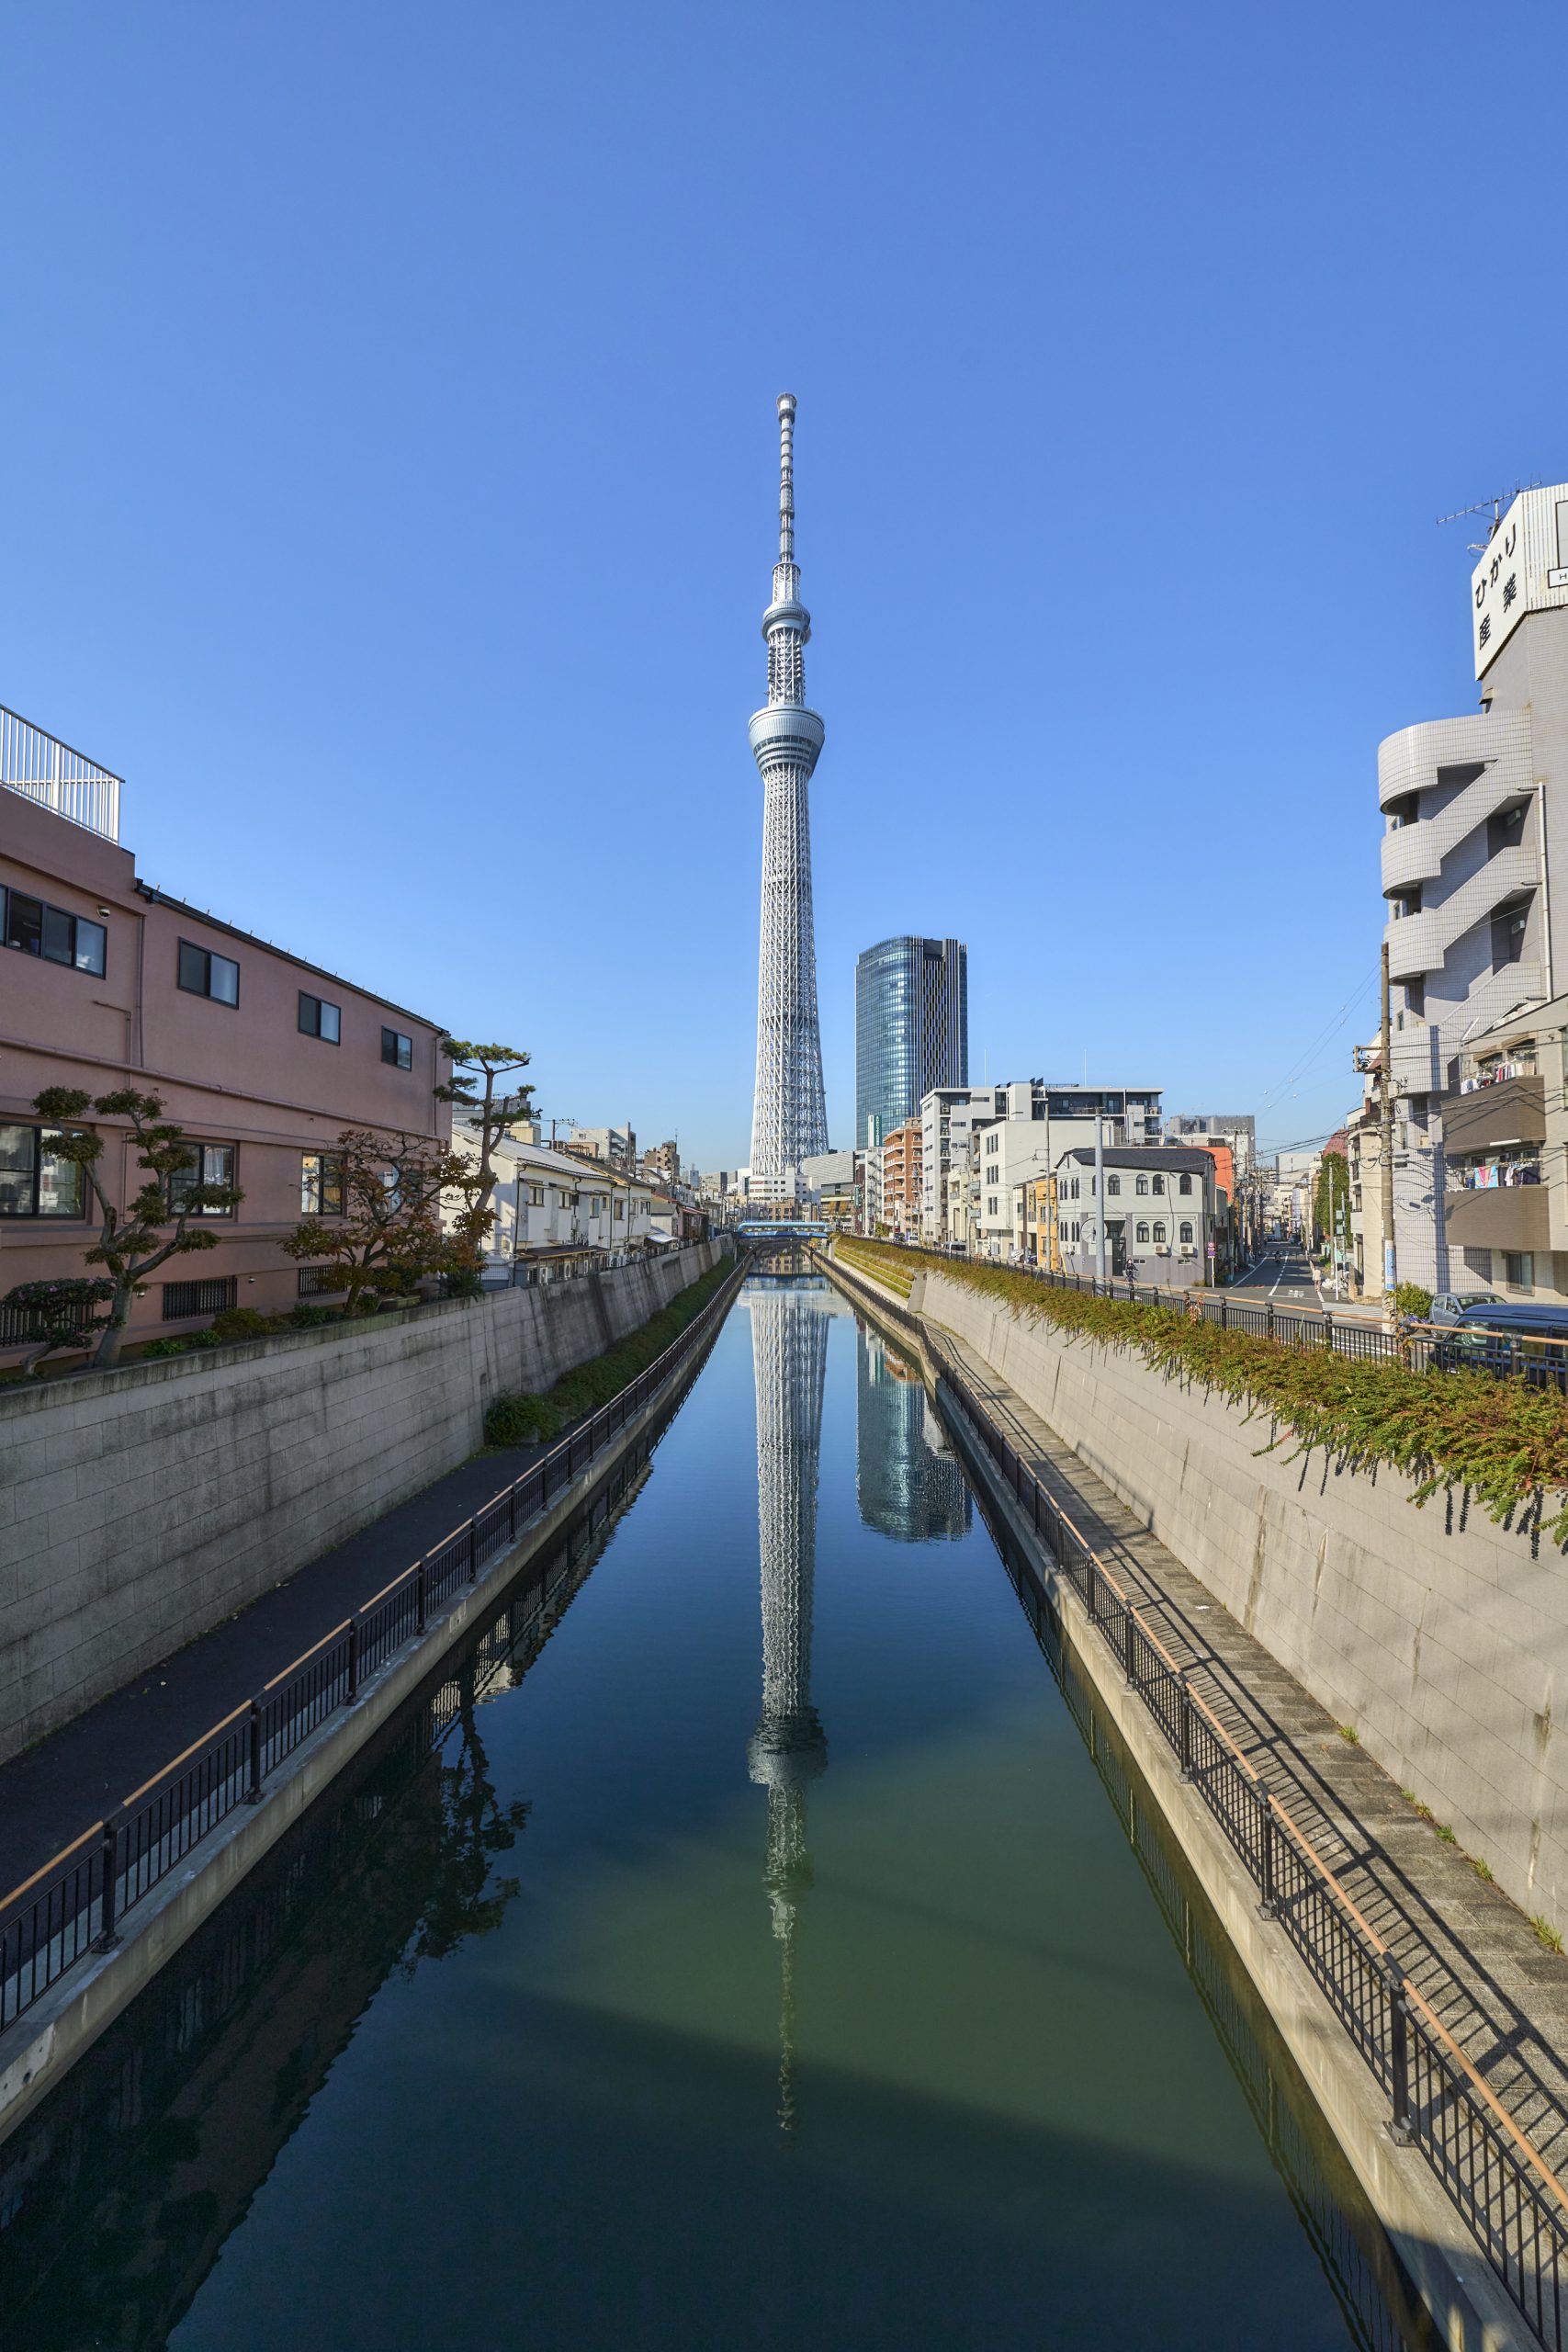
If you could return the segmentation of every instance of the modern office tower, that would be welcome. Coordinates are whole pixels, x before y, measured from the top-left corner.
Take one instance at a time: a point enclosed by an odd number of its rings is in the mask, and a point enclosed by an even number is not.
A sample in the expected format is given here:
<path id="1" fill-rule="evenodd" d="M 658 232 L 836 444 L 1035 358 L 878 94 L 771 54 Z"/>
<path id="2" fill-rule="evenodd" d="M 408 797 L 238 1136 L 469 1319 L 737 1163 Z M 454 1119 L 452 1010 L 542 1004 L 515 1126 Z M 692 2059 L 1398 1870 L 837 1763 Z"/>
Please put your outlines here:
<path id="1" fill-rule="evenodd" d="M 904 936 L 890 938 L 862 953 L 856 964 L 856 1146 L 879 1145 L 897 1125 L 917 1115 L 924 1095 L 935 1088 L 964 1086 L 967 1082 L 966 948 L 958 940 Z"/>
<path id="2" fill-rule="evenodd" d="M 919 1543 L 961 1537 L 971 1525 L 970 1494 L 959 1465 L 943 1442 L 940 1452 L 930 1442 L 925 1391 L 918 1373 L 889 1354 L 879 1333 L 863 1323 L 857 1333 L 856 1491 L 861 1520 L 895 1542 Z"/>
<path id="3" fill-rule="evenodd" d="M 1551 998 L 1568 967 L 1568 936 L 1552 924 L 1551 879 L 1568 868 L 1568 483 L 1522 492 L 1495 524 L 1470 581 L 1472 648 L 1481 708 L 1477 714 L 1410 725 L 1379 745 L 1379 801 L 1386 824 L 1381 853 L 1393 1009 L 1392 1074 L 1396 1091 L 1393 1181 L 1398 1278 L 1446 1292 L 1486 1287 L 1551 1297 L 1568 1291 L 1568 1232 L 1554 1230 L 1553 1187 L 1530 1180 L 1527 1153 L 1542 1140 L 1540 1107 L 1523 1099 L 1496 1104 L 1494 1160 L 1475 1160 L 1467 1127 L 1463 1167 L 1455 1165 L 1444 1107 L 1461 1083 L 1461 1049 L 1520 1009 Z"/>
<path id="4" fill-rule="evenodd" d="M 809 822 L 809 784 L 824 739 L 823 721 L 804 702 L 804 649 L 810 637 L 809 614 L 800 600 L 794 541 L 793 441 L 795 399 L 785 393 L 778 401 L 781 450 L 778 560 L 773 571 L 773 597 L 761 623 L 769 658 L 768 704 L 750 720 L 749 735 L 764 789 L 757 1047 L 750 1163 L 750 1197 L 792 1200 L 796 1194 L 800 1162 L 828 1148 L 815 961 Z"/>
<path id="5" fill-rule="evenodd" d="M 749 1299 L 753 1336 L 763 1668 L 761 1712 L 748 1750 L 750 1779 L 767 1791 L 768 1826 L 764 1879 L 781 1961 L 780 2126 L 787 2132 L 794 2123 L 794 1969 L 798 1899 L 812 1883 L 807 1844 L 807 1788 L 827 1767 L 827 1742 L 810 1696 L 812 1609 L 818 1476 L 829 1314 L 819 1292 L 767 1283 L 754 1285 Z"/>

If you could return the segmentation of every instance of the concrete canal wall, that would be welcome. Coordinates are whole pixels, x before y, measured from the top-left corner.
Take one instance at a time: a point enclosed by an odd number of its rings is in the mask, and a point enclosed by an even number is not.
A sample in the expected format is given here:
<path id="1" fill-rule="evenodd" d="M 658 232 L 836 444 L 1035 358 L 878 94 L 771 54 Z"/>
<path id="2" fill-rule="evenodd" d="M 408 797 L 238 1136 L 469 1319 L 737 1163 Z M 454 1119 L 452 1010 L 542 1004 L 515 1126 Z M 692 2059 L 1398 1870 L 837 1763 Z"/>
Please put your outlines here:
<path id="1" fill-rule="evenodd" d="M 719 1260 L 719 1245 L 708 1243 L 604 1273 L 372 1319 L 346 1332 L 328 1327 L 0 1394 L 0 1760 L 30 1744 L 468 1457 L 481 1442 L 485 1409 L 498 1393 L 541 1390 L 638 1328 Z"/>
<path id="2" fill-rule="evenodd" d="M 1271 1429 L 1219 1396 L 1151 1370 L 1131 1352 L 1073 1338 L 942 1275 L 919 1277 L 909 1305 L 963 1339 L 1013 1387 L 1148 1528 L 1397 1781 L 1430 1806 L 1524 1908 L 1568 1929 L 1568 1732 L 1557 1720 L 1568 1704 L 1568 1563 L 1554 1546 L 1494 1525 L 1480 1507 L 1411 1506 L 1412 1484 L 1393 1472 L 1338 1472 L 1321 1453 L 1290 1464 L 1290 1444 L 1263 1455 Z"/>

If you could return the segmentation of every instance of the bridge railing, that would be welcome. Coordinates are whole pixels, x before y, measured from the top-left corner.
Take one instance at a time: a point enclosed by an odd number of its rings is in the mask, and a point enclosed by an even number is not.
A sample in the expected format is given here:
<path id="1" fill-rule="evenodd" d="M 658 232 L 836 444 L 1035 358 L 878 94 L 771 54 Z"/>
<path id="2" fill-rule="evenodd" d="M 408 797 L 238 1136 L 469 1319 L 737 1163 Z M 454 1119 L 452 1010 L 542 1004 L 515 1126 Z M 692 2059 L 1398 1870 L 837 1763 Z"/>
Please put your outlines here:
<path id="1" fill-rule="evenodd" d="M 242 1804 L 260 1802 L 268 1778 L 333 1711 L 355 1704 L 363 1680 L 427 1627 L 430 1615 L 469 1585 L 652 1399 L 667 1380 L 713 1339 L 746 1272 L 742 1261 L 693 1321 L 642 1373 L 477 1512 L 361 1604 L 352 1614 L 81 1835 L 0 1903 L 0 2030 L 16 2021 L 90 1951 L 109 1950 L 119 1939 L 121 1921 L 197 1844 Z"/>

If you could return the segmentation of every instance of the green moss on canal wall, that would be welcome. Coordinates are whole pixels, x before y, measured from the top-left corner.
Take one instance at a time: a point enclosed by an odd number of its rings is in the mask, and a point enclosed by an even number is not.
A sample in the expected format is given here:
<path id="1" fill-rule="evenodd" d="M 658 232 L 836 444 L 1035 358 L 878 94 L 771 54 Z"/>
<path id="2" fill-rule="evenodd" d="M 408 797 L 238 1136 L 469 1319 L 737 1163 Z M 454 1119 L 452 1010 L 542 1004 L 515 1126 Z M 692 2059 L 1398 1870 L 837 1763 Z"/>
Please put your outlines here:
<path id="1" fill-rule="evenodd" d="M 547 1392 L 504 1395 L 493 1401 L 485 1417 L 485 1438 L 491 1446 L 506 1447 L 551 1439 L 571 1423 L 605 1405 L 668 1348 L 709 1301 L 734 1269 L 727 1260 L 679 1293 L 662 1310 L 613 1348 L 566 1374 Z"/>

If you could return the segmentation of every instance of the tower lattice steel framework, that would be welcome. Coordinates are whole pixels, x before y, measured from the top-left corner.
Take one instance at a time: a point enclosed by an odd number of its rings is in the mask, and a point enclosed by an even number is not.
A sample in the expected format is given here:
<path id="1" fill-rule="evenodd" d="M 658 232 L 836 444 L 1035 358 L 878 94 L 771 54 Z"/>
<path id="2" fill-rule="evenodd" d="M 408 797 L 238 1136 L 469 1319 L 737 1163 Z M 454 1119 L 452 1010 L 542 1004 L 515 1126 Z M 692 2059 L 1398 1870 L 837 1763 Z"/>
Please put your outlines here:
<path id="1" fill-rule="evenodd" d="M 764 1876 L 781 1961 L 780 2125 L 787 2132 L 794 2125 L 795 1957 L 799 1898 L 811 1883 L 806 1789 L 827 1766 L 827 1742 L 809 1693 L 818 1475 L 829 1323 L 818 1300 L 807 1294 L 761 1285 L 750 1296 L 756 1396 L 759 1526 L 763 1661 L 762 1705 L 749 1751 L 750 1777 L 768 1792 L 767 1858 Z"/>
<path id="2" fill-rule="evenodd" d="M 809 825 L 809 783 L 824 741 L 824 722 L 804 702 L 804 649 L 810 636 L 809 613 L 801 602 L 794 540 L 793 447 L 795 398 L 786 392 L 778 400 L 781 453 L 778 560 L 773 571 L 773 598 L 761 622 L 769 658 L 768 702 L 749 722 L 750 741 L 764 788 L 757 1047 L 750 1172 L 755 1189 L 779 1198 L 794 1193 L 800 1160 L 828 1148 L 816 976 Z"/>

